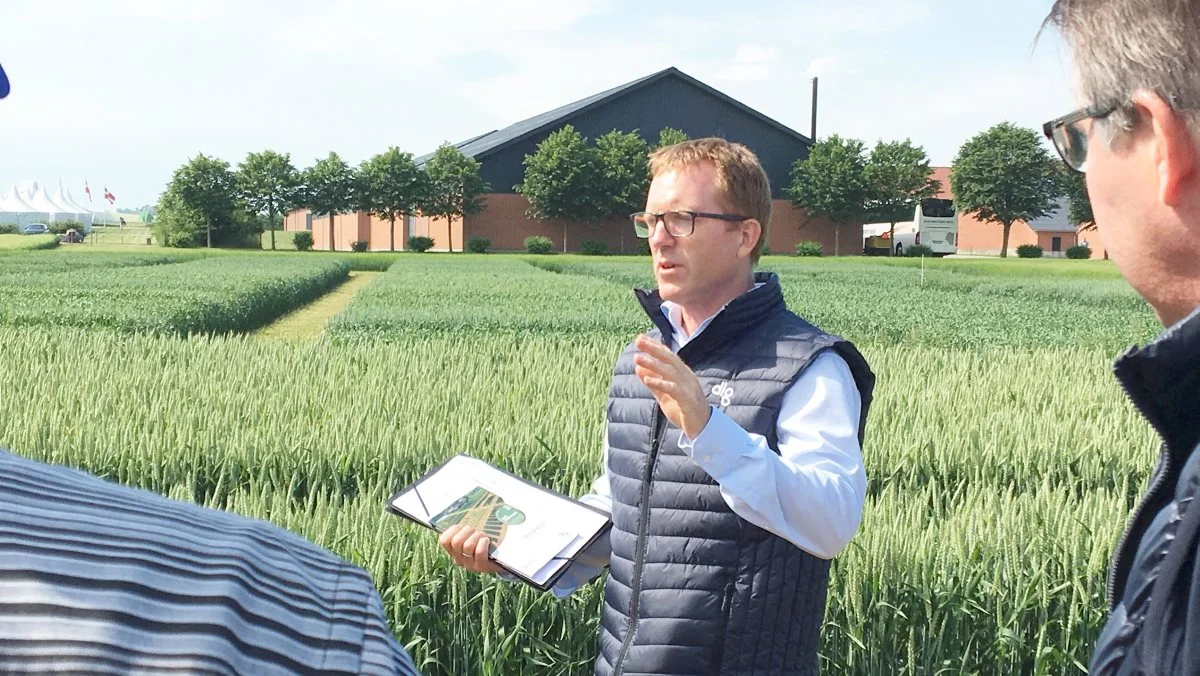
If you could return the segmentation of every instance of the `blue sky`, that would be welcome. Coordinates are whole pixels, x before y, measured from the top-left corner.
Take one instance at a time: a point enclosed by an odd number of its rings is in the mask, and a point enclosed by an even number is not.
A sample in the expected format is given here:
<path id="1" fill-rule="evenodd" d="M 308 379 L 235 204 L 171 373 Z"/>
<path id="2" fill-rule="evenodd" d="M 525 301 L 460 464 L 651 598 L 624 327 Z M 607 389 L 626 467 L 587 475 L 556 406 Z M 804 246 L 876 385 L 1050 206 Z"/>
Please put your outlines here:
<path id="1" fill-rule="evenodd" d="M 0 5 L 0 60 L 12 81 L 12 95 L 0 103 L 0 191 L 21 180 L 64 184 L 80 199 L 85 178 L 95 192 L 106 185 L 126 208 L 156 201 L 174 169 L 199 151 L 236 163 L 248 152 L 269 148 L 289 153 L 299 168 L 334 150 L 354 164 L 392 145 L 419 155 L 446 141 L 460 141 L 672 65 L 805 134 L 809 128 L 810 76 L 820 75 L 818 136 L 839 133 L 868 141 L 909 138 L 925 147 L 935 164 L 948 164 L 966 138 L 1004 119 L 1033 128 L 1074 108 L 1068 59 L 1053 31 L 1033 42 L 1051 0 L 976 3 L 923 0 L 836 0 L 744 3 L 575 0 L 329 1 L 5 0 Z"/>

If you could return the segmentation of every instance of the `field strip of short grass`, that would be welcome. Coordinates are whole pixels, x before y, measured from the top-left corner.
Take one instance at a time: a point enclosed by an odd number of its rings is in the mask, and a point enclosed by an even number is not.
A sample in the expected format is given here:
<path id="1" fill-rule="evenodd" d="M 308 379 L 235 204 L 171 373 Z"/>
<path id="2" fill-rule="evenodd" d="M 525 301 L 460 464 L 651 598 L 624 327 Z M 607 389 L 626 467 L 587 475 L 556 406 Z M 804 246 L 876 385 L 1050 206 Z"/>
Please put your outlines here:
<path id="1" fill-rule="evenodd" d="M 381 273 L 377 272 L 349 272 L 349 279 L 309 304 L 298 309 L 255 332 L 254 335 L 261 338 L 279 340 L 302 340 L 316 337 L 321 333 L 330 319 L 342 312 L 359 292 L 377 278 Z"/>

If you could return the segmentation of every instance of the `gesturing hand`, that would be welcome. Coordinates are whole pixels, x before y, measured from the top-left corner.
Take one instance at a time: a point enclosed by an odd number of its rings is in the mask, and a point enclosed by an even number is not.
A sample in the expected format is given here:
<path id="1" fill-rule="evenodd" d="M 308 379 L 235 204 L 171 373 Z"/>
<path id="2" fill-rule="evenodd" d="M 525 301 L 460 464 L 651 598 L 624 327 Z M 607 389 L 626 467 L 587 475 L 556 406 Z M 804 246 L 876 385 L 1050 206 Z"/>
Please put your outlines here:
<path id="1" fill-rule="evenodd" d="M 709 419 L 711 410 L 696 375 L 670 348 L 642 333 L 635 341 L 635 346 L 640 352 L 634 356 L 635 373 L 652 393 L 664 413 L 670 422 L 681 429 L 687 437 L 694 440 L 703 430 Z"/>

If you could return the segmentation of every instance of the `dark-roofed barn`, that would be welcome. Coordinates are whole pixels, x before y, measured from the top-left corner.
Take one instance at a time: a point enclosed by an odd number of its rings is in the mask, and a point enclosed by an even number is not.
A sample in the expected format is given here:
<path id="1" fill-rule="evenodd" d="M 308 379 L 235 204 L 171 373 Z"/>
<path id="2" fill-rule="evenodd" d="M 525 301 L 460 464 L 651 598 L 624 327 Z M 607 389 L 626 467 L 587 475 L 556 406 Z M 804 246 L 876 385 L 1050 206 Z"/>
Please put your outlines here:
<path id="1" fill-rule="evenodd" d="M 639 245 L 626 219 L 586 223 L 534 220 L 525 215 L 529 203 L 513 189 L 523 178 L 523 161 L 548 135 L 569 123 L 590 141 L 613 130 L 636 131 L 653 144 L 662 128 L 679 129 L 692 138 L 717 136 L 746 145 L 758 155 L 770 179 L 775 199 L 769 245 L 774 252 L 792 252 L 799 240 L 819 240 L 830 254 L 834 249 L 833 228 L 824 219 L 807 219 L 802 211 L 793 209 L 783 197 L 793 162 L 807 156 L 810 139 L 676 69 L 670 68 L 494 131 L 458 143 L 455 147 L 481 163 L 481 175 L 491 188 L 482 212 L 448 224 L 444 219 L 412 218 L 396 236 L 397 243 L 406 242 L 410 234 L 433 237 L 436 249 L 446 249 L 449 242 L 458 250 L 474 236 L 489 239 L 493 250 L 520 250 L 526 237 L 540 234 L 551 238 L 560 250 L 577 251 L 585 240 L 603 240 L 612 252 L 634 252 Z M 369 240 L 371 249 L 387 249 L 387 225 L 362 213 L 335 217 L 337 249 L 345 249 L 356 239 Z M 328 248 L 328 222 L 296 211 L 288 219 L 287 229 L 312 229 L 316 248 Z M 857 236 L 841 237 L 843 243 L 856 242 Z M 431 155 L 418 158 L 419 165 Z"/>
<path id="2" fill-rule="evenodd" d="M 792 165 L 798 159 L 806 156 L 811 140 L 672 67 L 654 74 L 458 144 L 458 149 L 482 163 L 482 178 L 498 193 L 515 193 L 513 186 L 523 181 L 523 157 L 535 152 L 538 144 L 554 131 L 569 123 L 586 138 L 594 139 L 613 130 L 637 131 L 650 143 L 655 142 L 661 129 L 670 127 L 681 130 L 690 137 L 718 136 L 747 145 L 757 154 L 771 180 L 776 197 L 782 197 Z M 419 164 L 431 155 L 417 159 Z"/>

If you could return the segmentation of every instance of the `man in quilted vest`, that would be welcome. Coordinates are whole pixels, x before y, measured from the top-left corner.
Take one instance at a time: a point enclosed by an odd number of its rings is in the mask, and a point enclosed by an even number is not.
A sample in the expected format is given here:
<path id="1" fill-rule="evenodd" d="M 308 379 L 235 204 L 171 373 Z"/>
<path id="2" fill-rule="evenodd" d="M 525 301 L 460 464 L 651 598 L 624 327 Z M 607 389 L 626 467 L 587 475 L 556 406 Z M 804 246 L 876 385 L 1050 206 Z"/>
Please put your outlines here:
<path id="1" fill-rule="evenodd" d="M 631 216 L 636 234 L 649 240 L 657 290 L 635 294 L 655 329 L 637 337 L 617 359 L 608 402 L 603 471 L 584 500 L 612 513 L 610 538 L 593 547 L 557 586 L 555 593 L 562 597 L 608 565 L 596 674 L 815 674 L 831 559 L 844 548 L 859 527 L 867 487 L 860 448 L 875 376 L 850 342 L 822 331 L 787 309 L 777 275 L 753 272 L 768 236 L 772 199 L 768 179 L 756 157 L 746 147 L 710 137 L 663 148 L 650 155 L 652 178 L 645 211 Z M 457 564 L 483 573 L 497 570 L 487 558 L 487 539 L 477 532 L 450 528 L 440 542 Z"/>

